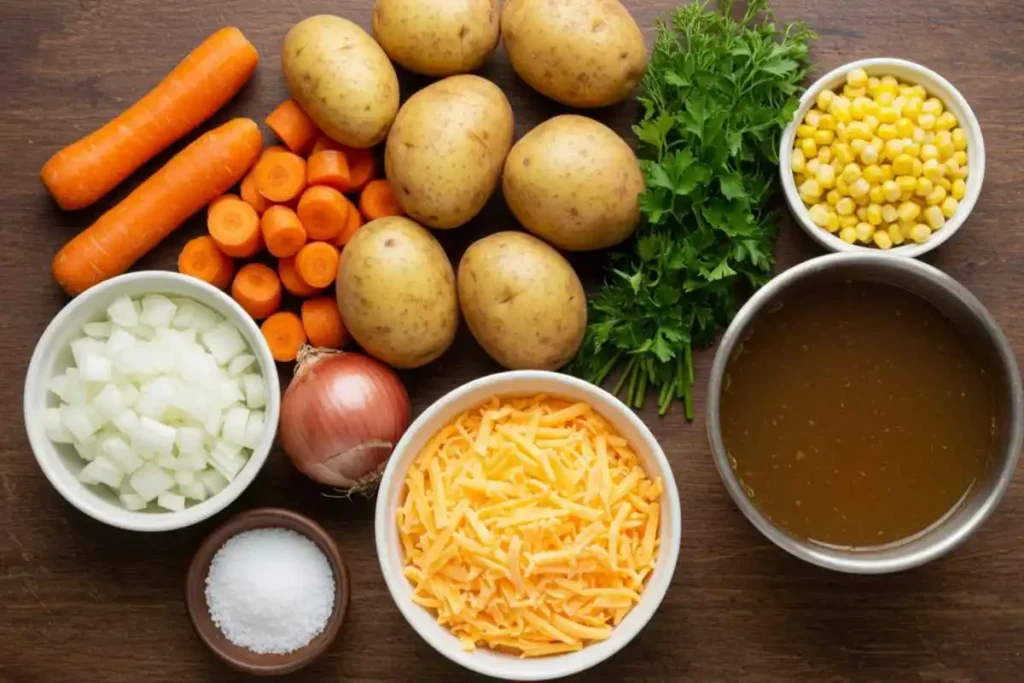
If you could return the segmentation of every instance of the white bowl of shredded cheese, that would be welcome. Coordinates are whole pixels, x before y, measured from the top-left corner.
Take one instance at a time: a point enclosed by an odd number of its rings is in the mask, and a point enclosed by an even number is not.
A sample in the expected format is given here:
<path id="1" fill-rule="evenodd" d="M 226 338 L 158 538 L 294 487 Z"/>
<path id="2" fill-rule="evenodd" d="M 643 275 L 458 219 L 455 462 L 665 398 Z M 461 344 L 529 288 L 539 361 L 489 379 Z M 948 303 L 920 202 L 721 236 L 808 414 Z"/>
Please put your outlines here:
<path id="1" fill-rule="evenodd" d="M 440 653 L 468 669 L 487 676 L 520 681 L 548 680 L 578 673 L 606 660 L 631 641 L 653 616 L 668 589 L 677 563 L 681 529 L 680 503 L 672 469 L 653 434 L 631 409 L 603 389 L 566 375 L 542 371 L 512 371 L 480 378 L 447 394 L 421 414 L 396 446 L 381 480 L 376 509 L 376 543 L 380 564 L 391 595 L 409 624 Z"/>

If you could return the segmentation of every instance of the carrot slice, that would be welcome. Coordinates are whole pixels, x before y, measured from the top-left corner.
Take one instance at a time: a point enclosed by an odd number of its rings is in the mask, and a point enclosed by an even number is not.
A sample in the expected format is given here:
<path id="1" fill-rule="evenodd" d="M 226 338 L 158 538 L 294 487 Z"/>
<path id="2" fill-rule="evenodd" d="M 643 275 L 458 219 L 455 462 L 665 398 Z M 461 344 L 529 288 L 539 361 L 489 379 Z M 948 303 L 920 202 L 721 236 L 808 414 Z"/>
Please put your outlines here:
<path id="1" fill-rule="evenodd" d="M 276 205 L 268 208 L 261 218 L 261 230 L 263 238 L 269 252 L 275 257 L 282 258 L 293 256 L 299 251 L 306 242 L 306 232 L 297 214 L 287 206 Z"/>
<path id="2" fill-rule="evenodd" d="M 260 219 L 254 208 L 235 196 L 227 196 L 213 202 L 208 210 L 207 223 L 209 233 L 221 251 L 230 256 L 238 258 L 249 258 L 258 253 L 262 246 L 260 227 Z"/>
<path id="3" fill-rule="evenodd" d="M 360 211 L 367 220 L 373 220 L 384 217 L 405 215 L 396 198 L 388 181 L 383 179 L 376 179 L 367 184 L 360 195 L 359 206 Z"/>
<path id="4" fill-rule="evenodd" d="M 54 154 L 41 169 L 41 180 L 64 210 L 84 208 L 102 197 L 145 163 L 211 116 L 238 92 L 257 65 L 259 54 L 238 28 L 228 27 L 216 31 L 179 63 L 158 85 L 118 116 L 97 130 Z"/>
<path id="5" fill-rule="evenodd" d="M 241 179 L 260 153 L 262 141 L 258 126 L 253 120 L 241 118 L 233 120 L 203 135 L 176 155 L 162 168 L 136 188 L 130 195 L 65 245 L 55 257 L 52 264 L 53 277 L 70 295 L 76 295 L 98 283 L 122 273 L 184 223 L 187 218 L 204 208 Z"/>
<path id="6" fill-rule="evenodd" d="M 257 163 L 253 171 L 257 189 L 267 199 L 273 202 L 284 203 L 298 197 L 306 186 L 306 162 L 302 157 L 290 152 L 276 152 L 269 154 L 264 154 Z"/>
<path id="7" fill-rule="evenodd" d="M 312 296 L 320 292 L 321 290 L 311 286 L 300 277 L 295 267 L 295 257 L 280 259 L 278 263 L 278 274 L 285 290 L 296 296 L 304 298 Z"/>
<path id="8" fill-rule="evenodd" d="M 339 151 L 344 151 L 342 145 L 325 135 L 321 134 L 317 139 L 313 146 L 310 154 L 314 155 L 322 151 L 330 150 Z"/>
<path id="9" fill-rule="evenodd" d="M 339 236 L 331 243 L 340 248 L 344 247 L 357 231 L 364 223 L 362 216 L 354 204 L 346 198 L 348 205 L 348 219 L 345 228 Z"/>
<path id="10" fill-rule="evenodd" d="M 283 311 L 268 317 L 261 326 L 262 333 L 267 342 L 274 360 L 281 362 L 289 362 L 295 360 L 299 351 L 306 341 L 306 336 L 300 319 L 295 313 Z"/>
<path id="11" fill-rule="evenodd" d="M 261 216 L 272 204 L 258 192 L 252 172 L 249 172 L 243 179 L 240 185 L 239 195 L 242 200 L 249 205 L 256 211 L 257 215 Z"/>
<path id="12" fill-rule="evenodd" d="M 264 157 L 281 152 L 290 152 L 286 147 L 279 145 L 270 145 L 265 148 L 260 158 Z"/>
<path id="13" fill-rule="evenodd" d="M 301 308 L 301 317 L 304 330 L 309 341 L 312 345 L 323 348 L 342 349 L 348 342 L 350 337 L 343 323 L 336 298 L 332 296 L 326 296 L 309 299 L 303 302 Z"/>
<path id="14" fill-rule="evenodd" d="M 221 289 L 227 288 L 230 284 L 235 271 L 235 265 L 233 259 L 222 252 L 210 236 L 204 235 L 193 239 L 186 243 L 181 252 L 178 259 L 178 272 L 197 278 Z"/>
<path id="15" fill-rule="evenodd" d="M 332 240 L 337 239 L 346 227 L 350 203 L 346 199 L 337 189 L 325 186 L 312 186 L 305 191 L 299 201 L 297 209 L 298 216 L 310 239 L 315 240 Z"/>
<path id="16" fill-rule="evenodd" d="M 325 150 L 310 156 L 307 163 L 307 180 L 310 185 L 323 185 L 331 187 L 343 192 L 352 190 L 351 177 L 346 156 L 344 152 L 333 150 Z"/>
<path id="17" fill-rule="evenodd" d="M 351 191 L 361 191 L 377 174 L 377 163 L 372 149 L 363 149 L 342 146 L 340 150 L 345 153 L 349 167 L 351 182 Z"/>
<path id="18" fill-rule="evenodd" d="M 311 242 L 303 247 L 296 256 L 295 267 L 300 278 L 311 286 L 319 288 L 326 287 L 336 280 L 339 260 L 339 251 L 332 245 L 325 242 Z"/>
<path id="19" fill-rule="evenodd" d="M 231 287 L 231 296 L 255 319 L 263 319 L 275 313 L 280 307 L 282 296 L 281 284 L 276 273 L 272 269 L 265 265 L 257 263 L 251 263 L 242 267 L 236 274 Z"/>
<path id="20" fill-rule="evenodd" d="M 282 103 L 265 119 L 266 123 L 279 139 L 283 141 L 289 150 L 297 154 L 302 154 L 310 149 L 320 134 L 320 132 L 315 123 L 308 117 L 295 100 L 289 99 Z"/>

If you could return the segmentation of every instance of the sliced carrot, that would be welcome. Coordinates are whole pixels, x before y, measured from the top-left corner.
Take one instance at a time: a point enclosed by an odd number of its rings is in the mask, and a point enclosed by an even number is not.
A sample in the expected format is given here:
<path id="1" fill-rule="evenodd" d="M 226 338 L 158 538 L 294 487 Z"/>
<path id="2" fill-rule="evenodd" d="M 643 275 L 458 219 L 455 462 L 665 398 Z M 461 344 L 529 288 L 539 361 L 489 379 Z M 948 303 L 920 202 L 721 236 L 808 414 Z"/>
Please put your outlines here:
<path id="1" fill-rule="evenodd" d="M 342 145 L 325 135 L 320 134 L 313 146 L 310 154 L 313 155 L 325 150 L 344 151 Z"/>
<path id="2" fill-rule="evenodd" d="M 314 186 L 307 189 L 300 198 L 297 209 L 298 216 L 310 239 L 331 241 L 337 239 L 345 229 L 347 223 L 350 204 L 341 192 L 331 187 L 323 186 Z"/>
<path id="3" fill-rule="evenodd" d="M 289 150 L 297 154 L 304 154 L 310 149 L 320 134 L 319 130 L 314 122 L 308 117 L 295 100 L 289 99 L 282 103 L 265 119 L 266 123 L 279 139 L 283 141 Z"/>
<path id="4" fill-rule="evenodd" d="M 307 180 L 310 185 L 323 185 L 331 187 L 343 192 L 350 191 L 352 187 L 351 177 L 346 156 L 344 152 L 333 150 L 324 150 L 309 157 L 307 164 Z"/>
<path id="5" fill-rule="evenodd" d="M 306 336 L 299 316 L 291 312 L 283 311 L 274 314 L 265 320 L 261 326 L 262 333 L 267 342 L 274 360 L 281 362 L 289 362 L 295 360 L 299 351 L 306 342 Z"/>
<path id="6" fill-rule="evenodd" d="M 41 179 L 61 207 L 66 210 L 82 208 L 98 200 L 145 163 L 211 116 L 238 92 L 258 63 L 258 52 L 237 28 L 227 27 L 212 34 L 173 69 L 158 85 L 114 119 L 92 133 L 54 154 L 42 168 Z"/>
<path id="7" fill-rule="evenodd" d="M 262 248 L 262 240 L 260 228 L 260 218 L 253 207 L 233 195 L 216 200 L 209 208 L 207 222 L 209 233 L 221 251 L 230 256 L 238 258 L 251 258 Z"/>
<path id="8" fill-rule="evenodd" d="M 351 191 L 361 191 L 377 174 L 377 163 L 372 149 L 354 148 L 342 146 L 340 150 L 345 153 L 349 167 L 351 182 Z"/>
<path id="9" fill-rule="evenodd" d="M 344 247 L 357 231 L 364 223 L 362 216 L 354 204 L 346 198 L 348 205 L 348 218 L 344 231 L 332 243 L 339 248 Z"/>
<path id="10" fill-rule="evenodd" d="M 303 247 L 296 256 L 295 265 L 297 273 L 302 280 L 311 286 L 319 288 L 326 287 L 336 280 L 339 260 L 339 252 L 334 246 L 326 242 L 311 242 Z"/>
<path id="11" fill-rule="evenodd" d="M 280 307 L 282 296 L 282 290 L 280 281 L 274 270 L 265 265 L 257 263 L 251 263 L 242 267 L 236 274 L 231 287 L 231 295 L 253 319 L 263 319 L 275 313 Z"/>
<path id="12" fill-rule="evenodd" d="M 264 149 L 261 158 L 267 156 L 281 152 L 290 152 L 286 147 L 279 145 L 270 145 Z"/>
<path id="13" fill-rule="evenodd" d="M 268 251 L 274 256 L 280 258 L 285 258 L 293 256 L 303 247 L 307 238 L 305 230 L 297 214 L 287 206 L 276 205 L 270 207 L 263 215 L 261 219 L 261 232 Z"/>
<path id="14" fill-rule="evenodd" d="M 326 296 L 309 299 L 303 302 L 301 308 L 301 317 L 304 330 L 309 341 L 312 345 L 323 348 L 342 349 L 348 342 L 350 337 L 343 323 L 336 298 L 332 296 Z"/>
<path id="15" fill-rule="evenodd" d="M 295 267 L 295 257 L 280 259 L 278 263 L 278 274 L 285 290 L 296 296 L 304 298 L 312 296 L 320 292 L 321 290 L 311 286 L 307 283 L 299 276 Z"/>
<path id="16" fill-rule="evenodd" d="M 225 193 L 211 201 L 207 208 L 208 213 L 213 207 L 222 201 L 232 199 L 239 199 L 239 195 L 231 193 Z"/>
<path id="17" fill-rule="evenodd" d="M 404 215 L 404 211 L 397 201 L 389 182 L 383 179 L 379 179 L 369 182 L 360 194 L 359 205 L 360 212 L 368 220 L 375 220 L 383 217 Z"/>
<path id="18" fill-rule="evenodd" d="M 253 173 L 257 188 L 264 197 L 272 202 L 285 203 L 299 196 L 306 186 L 306 162 L 302 157 L 290 152 L 277 152 L 269 154 L 264 154 L 253 169 Z"/>
<path id="19" fill-rule="evenodd" d="M 205 235 L 193 239 L 186 243 L 178 258 L 178 272 L 197 278 L 221 289 L 227 288 L 231 283 L 235 270 L 235 265 L 233 259 L 221 251 L 211 237 Z"/>
<path id="20" fill-rule="evenodd" d="M 252 207 L 256 212 L 260 216 L 273 204 L 260 194 L 256 186 L 252 172 L 250 172 L 241 181 L 239 194 L 241 199 Z"/>
<path id="21" fill-rule="evenodd" d="M 57 282 L 71 295 L 76 295 L 98 283 L 122 273 L 180 226 L 188 218 L 205 207 L 241 179 L 260 153 L 262 140 L 258 126 L 253 120 L 241 118 L 233 120 L 203 135 L 176 155 L 162 168 L 136 188 L 130 195 L 65 245 L 52 261 L 52 272 Z"/>

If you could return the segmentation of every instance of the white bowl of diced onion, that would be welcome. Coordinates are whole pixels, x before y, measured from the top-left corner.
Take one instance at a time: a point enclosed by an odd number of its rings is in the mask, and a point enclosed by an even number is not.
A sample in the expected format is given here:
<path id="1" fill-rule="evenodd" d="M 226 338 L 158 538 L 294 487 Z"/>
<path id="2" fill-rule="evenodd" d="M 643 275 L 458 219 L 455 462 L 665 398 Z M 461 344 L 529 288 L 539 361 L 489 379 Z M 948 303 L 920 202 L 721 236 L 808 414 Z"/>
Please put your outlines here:
<path id="1" fill-rule="evenodd" d="M 147 271 L 122 275 L 91 288 L 64 307 L 45 330 L 30 360 L 24 392 L 25 423 L 32 450 L 46 477 L 67 501 L 87 515 L 112 526 L 135 531 L 162 531 L 186 527 L 209 518 L 229 505 L 249 486 L 265 463 L 276 433 L 280 404 L 280 389 L 274 360 L 258 327 L 236 302 L 219 290 L 197 279 L 171 272 Z"/>
<path id="2" fill-rule="evenodd" d="M 816 106 L 818 95 L 824 91 L 842 89 L 850 72 L 861 68 L 871 77 L 893 76 L 901 82 L 924 87 L 929 96 L 940 100 L 945 110 L 953 114 L 965 134 L 967 144 L 966 151 L 970 171 L 966 178 L 966 190 L 955 211 L 921 244 L 908 239 L 903 244 L 879 251 L 893 255 L 916 258 L 935 249 L 950 239 L 962 226 L 972 211 L 980 194 L 984 178 L 986 157 L 982 132 L 977 118 L 963 95 L 945 78 L 928 68 L 911 61 L 893 58 L 872 58 L 852 62 L 836 68 L 820 78 L 806 90 L 792 120 L 783 133 L 779 149 L 780 173 L 785 196 L 793 216 L 804 231 L 821 246 L 835 252 L 849 252 L 876 247 L 857 242 L 849 243 L 814 222 L 811 212 L 802 199 L 794 177 L 793 166 L 793 152 L 797 139 L 797 130 L 810 110 Z"/>

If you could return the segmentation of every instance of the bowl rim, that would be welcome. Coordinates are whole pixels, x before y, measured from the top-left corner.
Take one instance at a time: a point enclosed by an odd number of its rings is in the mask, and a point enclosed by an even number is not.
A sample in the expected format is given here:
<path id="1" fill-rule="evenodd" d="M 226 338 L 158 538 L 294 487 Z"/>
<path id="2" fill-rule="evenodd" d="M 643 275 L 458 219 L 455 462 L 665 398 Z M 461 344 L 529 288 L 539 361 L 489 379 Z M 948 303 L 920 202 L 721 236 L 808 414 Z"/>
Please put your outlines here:
<path id="1" fill-rule="evenodd" d="M 682 512 L 674 472 L 660 444 L 648 427 L 631 408 L 603 388 L 558 372 L 539 370 L 511 370 L 480 377 L 450 391 L 435 401 L 412 423 L 396 446 L 381 478 L 375 512 L 375 539 L 379 563 L 391 598 L 413 630 L 443 656 L 469 670 L 499 679 L 528 681 L 557 679 L 587 670 L 615 655 L 638 635 L 658 610 L 671 584 L 678 561 L 681 536 Z M 484 388 L 492 388 L 492 396 L 517 395 L 520 391 L 502 391 L 501 384 L 517 380 L 536 380 L 553 381 L 581 392 L 599 396 L 622 415 L 650 446 L 651 457 L 664 481 L 665 511 L 671 519 L 673 531 L 670 537 L 663 536 L 659 552 L 666 552 L 666 571 L 655 581 L 649 581 L 640 600 L 629 613 L 640 617 L 625 630 L 622 623 L 614 629 L 623 635 L 596 656 L 588 646 L 577 652 L 549 656 L 542 659 L 551 665 L 543 672 L 524 672 L 520 670 L 519 659 L 511 655 L 502 658 L 500 666 L 481 659 L 446 640 L 451 633 L 431 620 L 429 628 L 421 628 L 414 615 L 424 608 L 399 600 L 396 594 L 397 587 L 406 581 L 400 567 L 393 567 L 390 561 L 387 531 L 393 519 L 393 508 L 389 505 L 387 492 L 404 483 L 404 474 L 411 462 L 399 472 L 399 454 L 408 449 L 411 442 L 423 431 L 440 429 L 440 417 L 452 403 Z M 558 396 L 557 389 L 543 392 Z M 565 665 L 566 657 L 577 655 Z"/>
<path id="2" fill-rule="evenodd" d="M 949 240 L 961 228 L 976 206 L 984 181 L 986 156 L 983 136 L 978 118 L 966 99 L 955 86 L 940 74 L 918 63 L 900 58 L 877 57 L 853 61 L 837 67 L 823 75 L 805 90 L 791 122 L 786 126 L 780 140 L 779 155 L 779 171 L 787 204 L 794 219 L 807 234 L 822 247 L 835 252 L 855 253 L 867 250 L 890 256 L 917 258 L 937 248 Z M 968 191 L 953 218 L 948 221 L 940 231 L 923 244 L 905 244 L 886 250 L 859 244 L 849 244 L 813 223 L 808 210 L 800 198 L 790 166 L 796 130 L 807 110 L 827 84 L 854 69 L 877 70 L 895 66 L 916 73 L 935 82 L 940 90 L 932 94 L 947 103 L 951 101 L 967 115 L 959 124 L 968 134 L 971 158 Z"/>
<path id="3" fill-rule="evenodd" d="M 68 503 L 95 520 L 113 527 L 130 531 L 151 532 L 168 531 L 188 527 L 214 516 L 230 505 L 251 485 L 267 460 L 275 439 L 280 408 L 280 388 L 276 365 L 256 323 L 237 303 L 222 291 L 199 279 L 169 271 L 149 270 L 124 274 L 95 285 L 65 304 L 48 324 L 36 345 L 27 369 L 23 391 L 23 414 L 25 426 L 33 456 L 49 482 Z M 39 392 L 45 392 L 48 379 L 42 377 L 44 358 L 51 353 L 57 336 L 63 331 L 71 317 L 97 299 L 125 285 L 140 284 L 147 287 L 152 284 L 148 291 L 155 294 L 167 293 L 162 287 L 168 283 L 174 283 L 195 294 L 184 294 L 212 308 L 236 325 L 249 342 L 256 339 L 257 345 L 249 344 L 268 385 L 266 411 L 267 430 L 258 448 L 254 450 L 245 466 L 223 491 L 180 512 L 159 512 L 131 511 L 119 508 L 115 504 L 101 505 L 99 496 L 77 481 L 66 481 L 58 474 L 61 468 L 66 469 L 59 456 L 51 457 L 44 454 L 47 448 L 56 452 L 56 446 L 46 437 L 36 405 Z"/>
<path id="4" fill-rule="evenodd" d="M 977 530 L 996 508 L 1009 486 L 1018 463 L 1024 438 L 1024 389 L 1012 347 L 990 312 L 967 288 L 942 271 L 926 263 L 910 259 L 897 263 L 878 252 L 862 252 L 825 254 L 801 263 L 783 272 L 754 294 L 741 309 L 724 334 L 715 353 L 708 386 L 706 427 L 716 469 L 732 500 L 751 524 L 776 545 L 797 558 L 826 569 L 853 574 L 883 574 L 904 571 L 930 562 L 951 551 Z M 796 539 L 771 522 L 745 494 L 729 462 L 721 432 L 720 404 L 725 372 L 733 351 L 747 327 L 776 296 L 792 284 L 817 273 L 826 272 L 834 267 L 860 263 L 873 263 L 911 273 L 917 278 L 930 280 L 961 300 L 979 320 L 998 349 L 1000 363 L 1013 371 L 1009 379 L 1011 411 L 1008 456 L 1003 463 L 991 492 L 971 515 L 953 527 L 952 532 L 910 554 L 873 558 L 868 556 L 852 557 L 842 551 Z"/>

